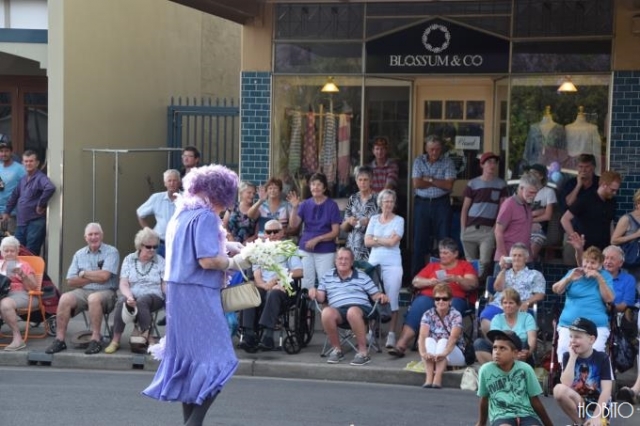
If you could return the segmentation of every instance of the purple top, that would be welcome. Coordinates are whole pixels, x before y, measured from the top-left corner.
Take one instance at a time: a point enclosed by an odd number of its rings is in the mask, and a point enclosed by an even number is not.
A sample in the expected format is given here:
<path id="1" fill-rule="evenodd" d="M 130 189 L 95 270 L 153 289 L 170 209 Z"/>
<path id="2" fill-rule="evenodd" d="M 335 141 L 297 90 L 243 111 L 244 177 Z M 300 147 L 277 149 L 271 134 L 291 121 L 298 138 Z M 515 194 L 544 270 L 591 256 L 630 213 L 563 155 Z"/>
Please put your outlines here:
<path id="1" fill-rule="evenodd" d="M 185 209 L 174 215 L 168 224 L 166 236 L 166 260 L 164 280 L 171 283 L 199 285 L 214 288 L 221 288 L 224 283 L 224 272 L 217 270 L 203 269 L 198 262 L 198 259 L 217 256 L 220 252 L 220 240 L 218 236 L 227 234 L 221 229 L 222 223 L 218 216 L 210 210 L 204 207 L 196 209 Z M 171 255 L 174 250 L 179 255 Z M 184 228 L 179 232 L 175 232 L 179 228 Z"/>
<path id="2" fill-rule="evenodd" d="M 7 202 L 5 213 L 10 214 L 17 205 L 17 226 L 23 226 L 34 219 L 45 218 L 46 212 L 41 215 L 36 212 L 36 207 L 39 206 L 46 209 L 49 200 L 55 191 L 55 187 L 46 175 L 41 170 L 36 170 L 32 176 L 25 175 L 20 181 Z"/>
<path id="3" fill-rule="evenodd" d="M 316 204 L 311 197 L 299 204 L 298 211 L 298 215 L 304 225 L 299 244 L 300 249 L 307 251 L 305 247 L 306 242 L 316 237 L 330 232 L 333 224 L 339 225 L 342 220 L 340 212 L 337 203 L 328 197 L 322 204 Z M 336 245 L 335 241 L 324 241 L 317 244 L 312 253 L 332 253 L 336 251 Z"/>

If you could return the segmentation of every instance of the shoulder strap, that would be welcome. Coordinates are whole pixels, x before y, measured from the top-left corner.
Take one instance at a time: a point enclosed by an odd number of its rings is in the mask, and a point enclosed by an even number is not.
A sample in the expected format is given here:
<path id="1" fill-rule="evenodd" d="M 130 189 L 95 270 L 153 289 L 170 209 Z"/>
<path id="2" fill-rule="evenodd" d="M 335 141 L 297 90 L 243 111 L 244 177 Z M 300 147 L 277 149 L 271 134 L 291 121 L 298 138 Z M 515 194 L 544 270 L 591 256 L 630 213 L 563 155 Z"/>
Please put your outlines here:
<path id="1" fill-rule="evenodd" d="M 447 326 L 443 319 L 435 308 L 434 307 L 434 311 L 438 317 L 441 323 L 449 335 L 450 337 L 451 335 L 451 331 Z"/>
<path id="2" fill-rule="evenodd" d="M 640 224 L 631 213 L 628 213 L 627 216 L 632 220 L 635 225 L 636 229 L 639 228 L 640 228 Z"/>

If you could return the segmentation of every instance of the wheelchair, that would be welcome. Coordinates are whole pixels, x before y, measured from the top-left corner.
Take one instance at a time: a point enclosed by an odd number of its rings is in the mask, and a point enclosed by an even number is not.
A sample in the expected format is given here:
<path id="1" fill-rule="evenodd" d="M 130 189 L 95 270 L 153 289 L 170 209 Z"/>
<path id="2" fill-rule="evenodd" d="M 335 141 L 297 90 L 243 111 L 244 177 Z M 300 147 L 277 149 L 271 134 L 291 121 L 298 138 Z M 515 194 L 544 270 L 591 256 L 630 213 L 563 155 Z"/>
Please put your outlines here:
<path id="1" fill-rule="evenodd" d="M 295 293 L 286 300 L 282 305 L 278 318 L 276 331 L 280 334 L 276 349 L 282 349 L 288 354 L 296 354 L 309 344 L 314 334 L 315 322 L 315 311 L 308 298 L 306 289 L 301 289 L 301 279 L 295 279 L 292 284 Z M 255 316 L 256 320 L 254 327 L 258 339 L 261 339 L 263 330 L 259 326 L 258 321 L 261 314 L 261 307 L 259 307 Z M 253 353 L 258 351 L 258 347 L 246 348 L 246 352 Z M 244 338 L 244 330 L 240 326 L 240 343 Z"/>

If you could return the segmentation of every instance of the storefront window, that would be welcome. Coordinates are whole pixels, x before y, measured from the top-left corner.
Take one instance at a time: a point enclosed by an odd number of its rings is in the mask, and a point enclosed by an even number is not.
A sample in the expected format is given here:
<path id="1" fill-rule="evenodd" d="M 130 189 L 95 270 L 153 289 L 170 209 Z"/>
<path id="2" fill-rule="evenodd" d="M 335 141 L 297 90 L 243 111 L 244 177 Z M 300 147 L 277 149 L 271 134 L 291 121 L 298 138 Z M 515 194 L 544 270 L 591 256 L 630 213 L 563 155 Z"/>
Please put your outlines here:
<path id="1" fill-rule="evenodd" d="M 275 71 L 279 73 L 306 73 L 315 74 L 362 73 L 362 43 L 275 43 Z"/>
<path id="2" fill-rule="evenodd" d="M 537 163 L 542 164 L 548 168 L 550 181 L 560 184 L 566 174 L 577 169 L 577 157 L 581 154 L 592 154 L 596 159 L 598 174 L 607 168 L 607 150 L 609 98 L 610 76 L 583 76 L 575 75 L 570 78 L 577 88 L 577 92 L 558 93 L 557 89 L 564 80 L 565 76 L 527 77 L 511 78 L 509 126 L 508 166 L 507 177 L 518 177 L 526 165 Z"/>
<path id="3" fill-rule="evenodd" d="M 302 189 L 307 188 L 306 179 L 313 173 L 321 171 L 327 175 L 333 197 L 341 197 L 349 193 L 354 169 L 361 161 L 361 120 L 362 78 L 336 76 L 334 80 L 340 91 L 334 94 L 322 93 L 321 89 L 327 80 L 327 75 L 299 77 L 289 76 L 274 76 L 273 140 L 272 149 L 272 174 L 288 181 Z"/>

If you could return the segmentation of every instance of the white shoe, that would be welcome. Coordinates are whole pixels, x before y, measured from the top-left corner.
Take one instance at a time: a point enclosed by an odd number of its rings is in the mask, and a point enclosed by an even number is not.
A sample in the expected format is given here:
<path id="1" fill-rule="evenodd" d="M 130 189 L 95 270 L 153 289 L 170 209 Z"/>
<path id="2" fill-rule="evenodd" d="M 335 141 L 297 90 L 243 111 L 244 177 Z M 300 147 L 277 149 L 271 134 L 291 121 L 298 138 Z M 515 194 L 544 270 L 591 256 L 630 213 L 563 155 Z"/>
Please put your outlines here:
<path id="1" fill-rule="evenodd" d="M 394 332 L 389 332 L 387 336 L 385 347 L 388 348 L 392 348 L 396 346 L 396 337 Z"/>

